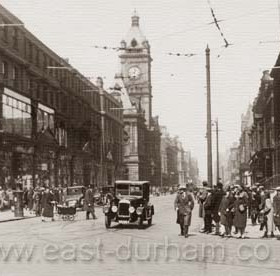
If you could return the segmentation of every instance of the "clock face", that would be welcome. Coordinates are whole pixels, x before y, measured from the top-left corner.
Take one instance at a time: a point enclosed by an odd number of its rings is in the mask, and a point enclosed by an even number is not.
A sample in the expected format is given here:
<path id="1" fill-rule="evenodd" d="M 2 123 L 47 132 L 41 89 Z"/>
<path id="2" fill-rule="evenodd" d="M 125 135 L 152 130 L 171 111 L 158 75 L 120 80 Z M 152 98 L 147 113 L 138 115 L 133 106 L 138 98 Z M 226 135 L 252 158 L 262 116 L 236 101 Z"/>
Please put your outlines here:
<path id="1" fill-rule="evenodd" d="M 130 78 L 133 79 L 138 79 L 140 77 L 140 73 L 141 73 L 139 68 L 137 67 L 132 67 L 130 68 L 128 73 Z"/>

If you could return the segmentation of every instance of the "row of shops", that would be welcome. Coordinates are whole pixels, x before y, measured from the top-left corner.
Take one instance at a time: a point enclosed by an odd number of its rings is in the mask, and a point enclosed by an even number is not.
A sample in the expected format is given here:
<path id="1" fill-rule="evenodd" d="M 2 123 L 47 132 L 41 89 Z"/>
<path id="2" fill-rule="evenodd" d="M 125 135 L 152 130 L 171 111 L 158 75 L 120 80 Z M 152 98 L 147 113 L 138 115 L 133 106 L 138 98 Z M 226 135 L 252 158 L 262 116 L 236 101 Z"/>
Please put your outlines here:
<path id="1" fill-rule="evenodd" d="M 68 147 L 68 130 L 57 123 L 55 110 L 41 104 L 36 103 L 14 91 L 5 87 L 0 91 L 1 99 L 1 111 L 2 115 L 0 129 L 0 186 L 14 189 L 18 186 L 22 187 L 51 186 L 87 185 L 91 183 L 98 183 L 101 181 L 100 166 L 92 156 L 92 152 L 87 149 L 87 145 L 79 150 Z M 115 174 L 114 165 L 106 164 L 102 170 L 104 175 L 112 182 Z"/>

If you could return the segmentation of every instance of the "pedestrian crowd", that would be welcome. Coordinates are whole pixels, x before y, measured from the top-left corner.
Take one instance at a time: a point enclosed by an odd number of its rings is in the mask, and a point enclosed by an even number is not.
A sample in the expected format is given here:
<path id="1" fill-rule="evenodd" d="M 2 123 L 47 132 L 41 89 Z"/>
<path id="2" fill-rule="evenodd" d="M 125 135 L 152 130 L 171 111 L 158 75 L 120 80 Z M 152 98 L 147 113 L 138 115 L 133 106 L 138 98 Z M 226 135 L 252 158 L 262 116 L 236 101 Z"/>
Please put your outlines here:
<path id="1" fill-rule="evenodd" d="M 275 237 L 275 232 L 277 228 L 280 232 L 280 187 L 273 190 L 267 190 L 262 186 L 257 185 L 255 186 L 245 187 L 237 185 L 224 188 L 222 183 L 219 182 L 213 189 L 208 187 L 207 182 L 203 182 L 203 187 L 198 193 L 196 197 L 199 204 L 199 217 L 203 218 L 204 225 L 200 232 L 207 234 L 213 233 L 222 237 L 231 237 L 236 234 L 238 238 L 245 238 L 245 231 L 250 219 L 253 226 L 259 226 L 259 230 L 262 231 L 262 238 Z"/>
<path id="2" fill-rule="evenodd" d="M 47 186 L 41 187 L 39 186 L 35 188 L 29 187 L 24 188 L 22 192 L 22 199 L 21 197 L 22 208 L 31 215 L 40 216 L 42 217 L 42 221 L 44 222 L 48 220 L 54 221 L 54 215 L 57 213 L 60 206 L 67 206 L 67 189 L 62 188 L 61 186 L 57 187 L 51 187 Z M 5 189 L 0 186 L 0 211 L 3 211 L 7 209 L 14 211 L 15 207 L 15 196 L 14 192 L 11 188 Z M 84 194 L 83 207 L 86 212 L 86 220 L 91 215 L 93 219 L 96 219 L 94 204 L 95 204 L 93 185 L 89 185 Z"/>
<path id="3" fill-rule="evenodd" d="M 57 204 L 62 204 L 64 196 L 64 192 L 62 187 L 50 187 L 46 186 L 44 187 L 37 187 L 34 189 L 30 187 L 23 190 L 23 205 L 26 211 L 28 211 L 32 214 L 42 217 L 42 222 L 49 218 L 54 221 L 54 213 L 57 209 Z"/>

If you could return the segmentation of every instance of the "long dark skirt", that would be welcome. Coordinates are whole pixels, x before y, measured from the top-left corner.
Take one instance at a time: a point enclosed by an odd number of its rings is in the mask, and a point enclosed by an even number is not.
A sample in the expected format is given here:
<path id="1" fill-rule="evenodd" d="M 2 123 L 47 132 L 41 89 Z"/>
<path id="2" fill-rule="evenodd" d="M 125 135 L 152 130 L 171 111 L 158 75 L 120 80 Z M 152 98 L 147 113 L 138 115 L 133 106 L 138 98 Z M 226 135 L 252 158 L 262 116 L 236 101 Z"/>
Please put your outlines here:
<path id="1" fill-rule="evenodd" d="M 52 218 L 54 216 L 53 209 L 53 205 L 51 204 L 45 204 L 42 215 L 44 217 L 48 217 Z"/>

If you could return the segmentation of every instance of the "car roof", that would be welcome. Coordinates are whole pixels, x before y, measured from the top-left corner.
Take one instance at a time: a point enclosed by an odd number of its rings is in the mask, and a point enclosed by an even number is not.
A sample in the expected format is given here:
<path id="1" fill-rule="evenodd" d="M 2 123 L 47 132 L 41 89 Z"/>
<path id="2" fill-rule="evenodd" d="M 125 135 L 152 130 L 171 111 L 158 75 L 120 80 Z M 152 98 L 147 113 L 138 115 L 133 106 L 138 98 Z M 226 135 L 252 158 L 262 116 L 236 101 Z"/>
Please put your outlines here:
<path id="1" fill-rule="evenodd" d="M 114 182 L 117 184 L 123 184 L 138 185 L 149 184 L 149 181 L 138 181 L 122 180 L 118 180 Z"/>

